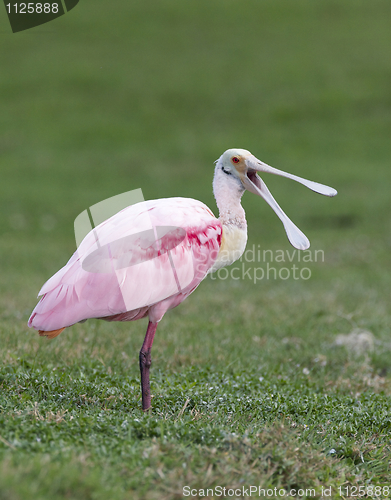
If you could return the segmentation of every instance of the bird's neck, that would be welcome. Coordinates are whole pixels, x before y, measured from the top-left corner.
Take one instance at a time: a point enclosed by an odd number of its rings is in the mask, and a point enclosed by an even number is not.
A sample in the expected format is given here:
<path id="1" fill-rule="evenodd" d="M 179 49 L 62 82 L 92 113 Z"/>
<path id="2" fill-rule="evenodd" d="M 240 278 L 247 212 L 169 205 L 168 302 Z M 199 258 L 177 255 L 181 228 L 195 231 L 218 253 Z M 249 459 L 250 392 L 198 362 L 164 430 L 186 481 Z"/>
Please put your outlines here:
<path id="1" fill-rule="evenodd" d="M 214 192 L 219 212 L 219 218 L 223 227 L 221 244 L 218 256 L 213 266 L 209 272 L 214 272 L 221 268 L 231 264 L 240 258 L 245 249 L 247 241 L 247 226 L 244 209 L 241 205 L 241 198 L 243 191 L 238 190 L 236 191 L 220 185 L 219 187 L 215 187 Z"/>
<path id="2" fill-rule="evenodd" d="M 239 229 L 247 231 L 247 225 L 245 216 L 245 212 L 241 204 L 241 198 L 244 192 L 242 188 L 235 183 L 231 184 L 214 182 L 214 194 L 219 212 L 219 220 L 222 222 L 223 226 L 235 226 Z"/>
<path id="3" fill-rule="evenodd" d="M 214 272 L 220 268 L 231 264 L 241 257 L 245 249 L 247 238 L 247 226 L 244 209 L 241 205 L 241 198 L 245 190 L 243 186 L 239 180 L 232 176 L 227 177 L 227 174 L 222 171 L 219 164 L 217 164 L 213 184 L 213 191 L 219 211 L 219 219 L 223 225 L 222 239 L 219 254 L 213 266 L 209 272 Z"/>
<path id="4" fill-rule="evenodd" d="M 247 226 L 244 209 L 241 205 L 241 200 L 244 190 L 236 181 L 227 180 L 224 182 L 218 182 L 218 172 L 214 182 L 214 193 L 219 212 L 219 219 L 223 225 L 222 239 L 219 254 L 213 266 L 209 272 L 213 272 L 221 268 L 231 264 L 241 257 L 244 252 L 247 240 Z"/>

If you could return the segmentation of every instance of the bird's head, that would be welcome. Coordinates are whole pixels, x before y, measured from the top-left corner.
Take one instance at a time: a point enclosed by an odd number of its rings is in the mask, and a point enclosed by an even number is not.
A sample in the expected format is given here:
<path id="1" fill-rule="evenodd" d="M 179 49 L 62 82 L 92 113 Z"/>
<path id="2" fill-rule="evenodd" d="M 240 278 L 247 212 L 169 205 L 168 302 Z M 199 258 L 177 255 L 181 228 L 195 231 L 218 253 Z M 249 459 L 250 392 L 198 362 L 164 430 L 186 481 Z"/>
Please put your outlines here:
<path id="1" fill-rule="evenodd" d="M 271 194 L 263 180 L 259 177 L 258 172 L 265 172 L 289 178 L 298 182 L 318 193 L 331 197 L 336 195 L 337 191 L 332 188 L 285 172 L 272 167 L 259 160 L 247 150 L 237 148 L 226 150 L 216 163 L 216 174 L 220 179 L 227 178 L 226 182 L 234 183 L 242 190 L 247 190 L 263 198 L 273 209 L 282 222 L 286 231 L 290 243 L 296 248 L 304 250 L 310 246 L 309 240 L 293 223 L 283 211 Z"/>

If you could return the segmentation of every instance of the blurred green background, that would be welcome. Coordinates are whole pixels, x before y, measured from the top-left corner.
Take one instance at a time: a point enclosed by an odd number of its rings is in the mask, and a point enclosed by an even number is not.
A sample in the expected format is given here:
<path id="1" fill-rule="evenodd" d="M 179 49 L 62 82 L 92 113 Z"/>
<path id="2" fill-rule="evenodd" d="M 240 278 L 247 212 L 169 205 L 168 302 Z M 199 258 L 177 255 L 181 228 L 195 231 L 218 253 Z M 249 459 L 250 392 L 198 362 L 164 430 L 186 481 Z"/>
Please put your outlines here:
<path id="1" fill-rule="evenodd" d="M 69 13 L 51 23 L 13 35 L 4 10 L 0 10 L 0 325 L 4 354 L 7 349 L 29 359 L 44 342 L 25 326 L 41 285 L 66 262 L 75 249 L 73 221 L 88 206 L 125 191 L 141 188 L 146 199 L 181 196 L 202 200 L 217 214 L 212 192 L 213 162 L 229 147 L 245 148 L 272 166 L 337 188 L 337 198 L 324 198 L 285 178 L 262 176 L 282 208 L 308 236 L 314 249 L 324 249 L 326 262 L 311 263 L 312 278 L 307 281 L 279 280 L 252 284 L 249 280 L 212 282 L 209 278 L 162 326 L 156 345 L 155 367 L 175 374 L 178 355 L 189 364 L 212 362 L 222 370 L 237 356 L 244 360 L 253 335 L 273 335 L 277 342 L 264 363 L 282 363 L 286 357 L 278 342 L 287 335 L 305 336 L 314 353 L 323 342 L 332 343 L 335 334 L 357 327 L 369 329 L 380 342 L 390 342 L 390 140 L 390 41 L 389 3 L 385 0 L 212 0 L 122 1 L 83 0 Z M 282 226 L 272 210 L 259 198 L 247 193 L 243 199 L 249 225 L 249 244 L 268 249 L 291 250 Z M 66 354 L 70 340 L 77 345 L 78 334 L 88 332 L 95 323 L 75 326 L 41 351 L 42 363 L 59 356 L 71 364 Z M 141 345 L 144 324 L 108 325 L 99 322 L 101 335 L 114 331 L 124 339 L 132 332 L 131 373 L 137 377 L 137 346 Z M 372 369 L 386 375 L 391 365 L 389 349 L 376 354 Z M 174 337 L 164 341 L 168 328 Z M 228 346 L 220 344 L 225 335 Z"/>

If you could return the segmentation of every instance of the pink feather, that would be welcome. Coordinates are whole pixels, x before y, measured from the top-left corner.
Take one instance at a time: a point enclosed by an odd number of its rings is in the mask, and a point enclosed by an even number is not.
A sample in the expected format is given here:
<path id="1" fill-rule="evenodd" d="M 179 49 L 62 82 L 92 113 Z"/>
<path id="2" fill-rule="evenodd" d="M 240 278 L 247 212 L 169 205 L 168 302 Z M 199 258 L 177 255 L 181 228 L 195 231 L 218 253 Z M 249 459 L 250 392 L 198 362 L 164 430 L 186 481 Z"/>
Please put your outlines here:
<path id="1" fill-rule="evenodd" d="M 148 201 L 129 206 L 99 225 L 85 237 L 78 249 L 65 266 L 46 282 L 40 291 L 41 299 L 32 313 L 28 325 L 38 330 L 50 331 L 66 327 L 89 318 L 98 318 L 123 321 L 135 320 L 148 315 L 152 322 L 158 322 L 167 310 L 177 306 L 200 284 L 215 261 L 221 244 L 222 224 L 203 203 L 196 200 L 184 198 L 171 198 Z M 183 229 L 185 237 L 178 245 L 178 232 L 173 231 L 161 239 L 159 252 L 153 247 L 143 248 L 143 242 L 137 240 L 132 247 L 132 258 L 139 258 L 140 263 L 117 269 L 127 249 L 113 242 L 126 241 L 126 237 L 140 233 L 150 228 L 149 223 L 152 227 L 171 226 Z M 96 242 L 96 234 L 99 239 L 99 245 L 114 249 L 109 262 L 115 268 L 108 272 L 90 272 L 82 267 L 84 259 L 99 249 Z"/>

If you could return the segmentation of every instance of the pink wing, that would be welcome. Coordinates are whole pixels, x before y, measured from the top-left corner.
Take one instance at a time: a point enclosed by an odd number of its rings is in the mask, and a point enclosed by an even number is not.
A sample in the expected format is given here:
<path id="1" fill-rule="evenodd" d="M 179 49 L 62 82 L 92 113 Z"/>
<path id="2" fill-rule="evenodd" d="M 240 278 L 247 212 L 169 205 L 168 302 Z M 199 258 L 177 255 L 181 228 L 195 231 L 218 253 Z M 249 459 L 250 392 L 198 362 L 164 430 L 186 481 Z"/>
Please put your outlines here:
<path id="1" fill-rule="evenodd" d="M 220 247 L 222 231 L 221 223 L 204 204 L 196 200 L 183 198 L 171 198 L 143 202 L 128 207 L 102 223 L 87 235 L 67 264 L 45 283 L 39 294 L 43 296 L 31 315 L 28 325 L 38 330 L 50 331 L 65 327 L 89 318 L 103 318 L 115 320 L 133 320 L 149 314 L 151 321 L 159 321 L 166 311 L 182 302 L 199 284 L 215 261 Z M 159 233 L 162 226 L 169 229 Z M 158 236 L 151 241 L 151 233 Z"/>

